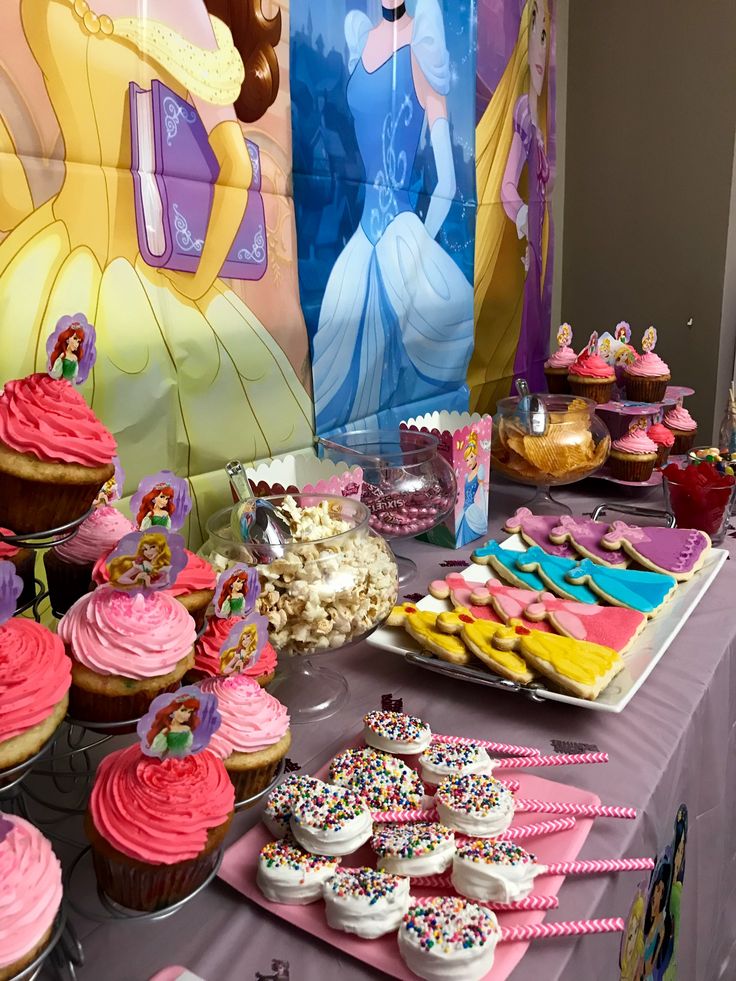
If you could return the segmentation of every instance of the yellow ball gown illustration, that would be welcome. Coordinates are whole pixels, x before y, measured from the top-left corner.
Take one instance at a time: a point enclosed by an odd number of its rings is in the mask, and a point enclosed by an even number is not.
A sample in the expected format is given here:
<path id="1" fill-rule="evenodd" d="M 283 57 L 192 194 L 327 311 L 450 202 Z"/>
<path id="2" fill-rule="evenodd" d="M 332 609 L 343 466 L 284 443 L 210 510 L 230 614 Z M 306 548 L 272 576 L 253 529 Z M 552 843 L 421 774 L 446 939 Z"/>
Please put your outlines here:
<path id="1" fill-rule="evenodd" d="M 65 177 L 59 193 L 19 222 L 0 246 L 0 381 L 45 369 L 45 342 L 61 315 L 82 311 L 96 327 L 98 358 L 83 391 L 96 413 L 117 437 L 130 488 L 145 474 L 166 467 L 188 477 L 221 471 L 225 461 L 235 456 L 251 460 L 306 446 L 312 439 L 312 403 L 283 352 L 256 317 L 217 275 L 221 260 L 208 278 L 154 270 L 142 261 L 137 242 L 131 161 L 128 85 L 132 80 L 147 90 L 156 78 L 183 98 L 194 96 L 215 106 L 232 105 L 243 76 L 242 62 L 225 24 L 211 17 L 217 46 L 213 51 L 194 46 L 169 26 L 137 18 L 98 16 L 85 0 L 21 0 L 22 27 L 41 72 L 65 143 Z M 235 232 L 228 213 L 244 209 L 250 175 L 231 162 L 242 148 L 242 133 L 235 119 L 218 124 L 210 133 L 210 142 L 221 165 L 222 209 L 216 222 L 214 207 L 199 271 L 208 253 L 225 255 Z M 15 209 L 24 207 L 22 166 L 16 157 L 4 157 L 0 171 L 5 186 L 17 188 Z M 221 480 L 194 479 L 194 499 L 210 496 Z M 0 215 L 12 213 L 14 204 L 0 194 Z"/>

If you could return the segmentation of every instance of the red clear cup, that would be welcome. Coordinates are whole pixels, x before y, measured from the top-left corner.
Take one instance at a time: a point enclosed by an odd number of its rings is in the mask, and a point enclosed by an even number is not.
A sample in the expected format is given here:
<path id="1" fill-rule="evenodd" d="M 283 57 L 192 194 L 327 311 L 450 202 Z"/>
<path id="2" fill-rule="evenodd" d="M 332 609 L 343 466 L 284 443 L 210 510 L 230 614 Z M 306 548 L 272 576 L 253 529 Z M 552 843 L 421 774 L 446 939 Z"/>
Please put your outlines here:
<path id="1" fill-rule="evenodd" d="M 717 483 L 700 482 L 693 479 L 691 475 L 686 476 L 688 468 L 679 469 L 671 465 L 663 471 L 663 485 L 667 509 L 674 515 L 678 527 L 699 529 L 707 533 L 715 545 L 723 541 L 727 531 L 736 492 L 736 480 L 719 476 Z"/>

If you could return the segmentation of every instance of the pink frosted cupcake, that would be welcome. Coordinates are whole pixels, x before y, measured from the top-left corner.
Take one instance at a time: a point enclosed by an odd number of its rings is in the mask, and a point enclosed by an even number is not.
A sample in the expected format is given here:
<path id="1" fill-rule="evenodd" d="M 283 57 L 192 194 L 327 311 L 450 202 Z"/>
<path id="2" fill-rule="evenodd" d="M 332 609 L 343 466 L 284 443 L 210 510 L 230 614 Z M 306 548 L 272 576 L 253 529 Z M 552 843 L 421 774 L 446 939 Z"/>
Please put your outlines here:
<path id="1" fill-rule="evenodd" d="M 657 454 L 656 467 L 660 468 L 666 464 L 675 441 L 673 433 L 665 426 L 660 423 L 656 423 L 647 429 L 647 435 L 657 446 Z"/>
<path id="2" fill-rule="evenodd" d="M 609 458 L 609 464 L 611 476 L 617 479 L 634 482 L 646 482 L 651 476 L 656 462 L 658 449 L 657 445 L 647 434 L 643 428 L 631 430 L 619 439 L 612 442 Z"/>
<path id="3" fill-rule="evenodd" d="M 275 698 L 261 689 L 255 681 L 242 675 L 207 679 L 200 684 L 201 689 L 216 696 L 221 725 L 212 736 L 209 749 L 222 760 L 235 789 L 236 801 L 244 800 L 264 790 L 273 779 L 280 762 L 285 756 L 291 744 L 290 721 L 286 708 Z"/>
<path id="4" fill-rule="evenodd" d="M 570 366 L 568 372 L 568 380 L 572 393 L 577 396 L 591 399 L 600 405 L 610 401 L 616 380 L 614 370 L 598 353 L 592 353 L 590 349 L 586 347 Z"/>
<path id="5" fill-rule="evenodd" d="M 553 394 L 569 394 L 571 390 L 568 381 L 568 372 L 571 366 L 576 360 L 576 354 L 570 345 L 572 340 L 572 330 L 569 324 L 562 324 L 557 333 L 558 350 L 544 363 L 544 370 L 549 392 Z"/>
<path id="6" fill-rule="evenodd" d="M 92 583 L 92 573 L 97 560 L 111 551 L 123 536 L 136 530 L 132 522 L 113 507 L 99 507 L 82 523 L 77 532 L 71 539 L 47 551 L 43 556 L 52 608 L 58 614 L 64 614 L 78 598 L 90 590 Z"/>
<path id="7" fill-rule="evenodd" d="M 627 399 L 632 401 L 653 403 L 662 401 L 665 396 L 667 386 L 671 379 L 671 374 L 668 365 L 653 351 L 649 351 L 638 356 L 633 363 L 625 368 L 624 375 Z"/>
<path id="8" fill-rule="evenodd" d="M 21 579 L 23 583 L 23 589 L 17 601 L 18 608 L 22 606 L 33 598 L 35 594 L 35 550 L 27 548 L 22 548 L 10 543 L 0 540 L 0 561 L 7 560 L 14 565 L 16 573 Z M 13 536 L 14 532 L 5 528 L 0 528 L 0 536 Z"/>
<path id="9" fill-rule="evenodd" d="M 666 413 L 663 420 L 664 425 L 669 429 L 674 437 L 674 444 L 671 451 L 673 455 L 685 454 L 690 450 L 694 442 L 697 431 L 697 424 L 688 411 L 683 406 L 678 406 Z"/>
<path id="10" fill-rule="evenodd" d="M 75 719 L 100 723 L 128 721 L 143 715 L 157 694 L 177 688 L 185 673 L 193 666 L 196 629 L 192 618 L 182 605 L 162 590 L 148 595 L 126 593 L 107 587 L 102 587 L 81 597 L 60 620 L 58 632 L 72 661 L 72 686 L 70 696 L 70 712 Z"/>
<path id="11" fill-rule="evenodd" d="M 223 643 L 234 625 L 238 622 L 238 618 L 225 618 L 211 617 L 206 629 L 195 645 L 194 669 L 188 674 L 188 680 L 198 681 L 204 678 L 219 676 L 222 672 L 220 651 Z M 238 672 L 258 682 L 261 687 L 268 685 L 274 678 L 277 665 L 277 657 L 276 652 L 270 643 L 266 643 L 257 660 Z"/>
<path id="12" fill-rule="evenodd" d="M 7 981 L 18 976 L 43 952 L 50 940 L 62 899 L 62 869 L 50 843 L 32 824 L 18 816 L 0 813 L 0 981 Z"/>

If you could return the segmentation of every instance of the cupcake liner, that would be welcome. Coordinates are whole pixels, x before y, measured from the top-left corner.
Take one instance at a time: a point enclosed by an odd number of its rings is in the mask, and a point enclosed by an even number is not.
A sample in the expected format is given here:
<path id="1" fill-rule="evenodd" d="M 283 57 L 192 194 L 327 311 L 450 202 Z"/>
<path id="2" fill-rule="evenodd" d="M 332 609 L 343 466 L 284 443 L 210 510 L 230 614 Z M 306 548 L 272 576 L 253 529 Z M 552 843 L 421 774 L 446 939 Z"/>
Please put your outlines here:
<path id="1" fill-rule="evenodd" d="M 615 383 L 615 378 L 605 382 L 597 382 L 584 379 L 578 376 L 568 375 L 568 382 L 573 395 L 593 400 L 598 404 L 604 404 L 611 400 Z"/>
<path id="2" fill-rule="evenodd" d="M 280 759 L 253 770 L 234 770 L 228 769 L 226 760 L 225 765 L 232 784 L 235 790 L 235 798 L 236 804 L 254 796 L 264 790 L 274 778 L 280 763 Z"/>
<path id="3" fill-rule="evenodd" d="M 128 695 L 104 695 L 98 692 L 88 691 L 72 683 L 69 700 L 69 713 L 72 718 L 80 721 L 100 723 L 115 723 L 138 719 L 145 714 L 154 698 L 160 694 L 177 691 L 181 683 L 177 681 L 157 689 L 153 688 Z"/>
<path id="4" fill-rule="evenodd" d="M 661 402 L 665 397 L 667 386 L 670 380 L 669 376 L 659 378 L 636 376 L 625 373 L 626 396 L 629 401 L 646 402 L 650 403 Z"/>
<path id="5" fill-rule="evenodd" d="M 203 627 L 205 620 L 207 610 L 214 596 L 214 590 L 197 590 L 195 592 L 175 597 L 187 610 L 194 620 L 198 631 Z"/>
<path id="6" fill-rule="evenodd" d="M 32 480 L 14 474 L 5 469 L 0 469 L 0 512 L 4 526 L 15 529 L 16 534 L 27 534 L 55 529 L 82 517 L 90 508 L 102 484 L 114 474 L 114 468 L 111 463 L 107 468 L 95 468 L 90 483 L 69 483 Z"/>
<path id="7" fill-rule="evenodd" d="M 548 390 L 550 394 L 570 394 L 571 390 L 566 369 L 544 369 Z"/>
<path id="8" fill-rule="evenodd" d="M 676 455 L 686 454 L 693 446 L 697 432 L 697 430 L 687 432 L 670 429 L 676 439 L 670 453 Z"/>
<path id="9" fill-rule="evenodd" d="M 671 447 L 664 445 L 658 445 L 657 457 L 655 467 L 658 468 L 665 466 L 669 457 L 671 451 Z"/>
<path id="10" fill-rule="evenodd" d="M 619 456 L 612 453 L 608 460 L 611 476 L 617 479 L 634 482 L 645 482 L 651 477 L 656 461 L 651 456 L 647 459 L 640 456 L 625 454 Z"/>
<path id="11" fill-rule="evenodd" d="M 93 563 L 72 563 L 59 556 L 52 548 L 44 553 L 43 559 L 52 610 L 56 613 L 62 615 L 82 596 L 91 590 Z"/>

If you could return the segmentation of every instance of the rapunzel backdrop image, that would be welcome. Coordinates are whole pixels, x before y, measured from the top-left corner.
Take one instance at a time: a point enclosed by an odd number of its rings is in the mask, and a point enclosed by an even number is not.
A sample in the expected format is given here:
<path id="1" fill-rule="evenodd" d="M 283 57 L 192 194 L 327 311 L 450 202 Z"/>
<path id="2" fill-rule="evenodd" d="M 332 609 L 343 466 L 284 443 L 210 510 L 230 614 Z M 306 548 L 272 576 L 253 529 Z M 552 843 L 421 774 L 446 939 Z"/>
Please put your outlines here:
<path id="1" fill-rule="evenodd" d="M 298 299 L 292 202 L 287 3 L 260 0 L 2 0 L 0 22 L 0 381 L 45 369 L 46 341 L 61 317 L 81 312 L 97 331 L 97 361 L 81 391 L 115 435 L 132 491 L 142 475 L 165 467 L 191 479 L 196 522 L 223 501 L 202 502 L 221 481 L 222 463 L 236 454 L 249 461 L 310 444 L 313 423 L 307 339 Z"/>
<path id="2" fill-rule="evenodd" d="M 291 75 L 295 188 L 301 297 L 312 348 L 312 370 L 317 429 L 322 434 L 352 423 L 389 425 L 432 408 L 467 409 L 466 375 L 473 344 L 473 262 L 475 211 L 474 144 L 475 0 L 323 0 L 302 0 L 291 8 Z"/>

